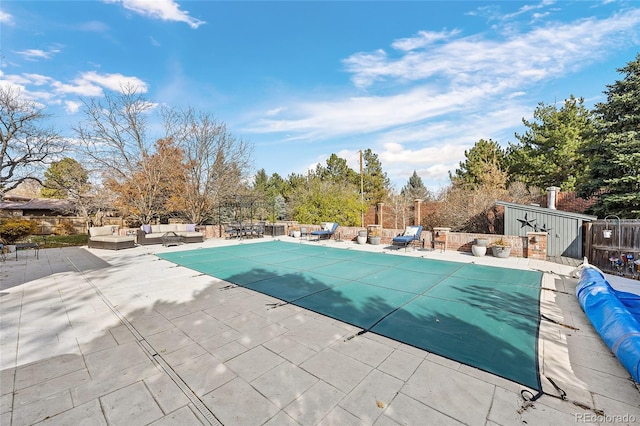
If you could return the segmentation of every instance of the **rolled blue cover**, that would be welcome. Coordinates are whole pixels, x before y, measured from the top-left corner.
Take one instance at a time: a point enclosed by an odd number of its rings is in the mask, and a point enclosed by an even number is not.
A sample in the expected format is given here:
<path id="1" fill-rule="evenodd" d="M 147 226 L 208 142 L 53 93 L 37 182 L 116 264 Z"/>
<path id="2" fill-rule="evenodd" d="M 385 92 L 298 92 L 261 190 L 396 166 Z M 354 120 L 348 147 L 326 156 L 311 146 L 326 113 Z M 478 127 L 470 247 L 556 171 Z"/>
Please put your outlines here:
<path id="1" fill-rule="evenodd" d="M 576 295 L 582 308 L 592 324 L 603 340 L 630 374 L 636 382 L 640 382 L 640 296 L 630 293 L 617 291 L 613 289 L 602 273 L 597 268 L 588 266 L 581 271 L 580 279 L 576 288 Z"/>

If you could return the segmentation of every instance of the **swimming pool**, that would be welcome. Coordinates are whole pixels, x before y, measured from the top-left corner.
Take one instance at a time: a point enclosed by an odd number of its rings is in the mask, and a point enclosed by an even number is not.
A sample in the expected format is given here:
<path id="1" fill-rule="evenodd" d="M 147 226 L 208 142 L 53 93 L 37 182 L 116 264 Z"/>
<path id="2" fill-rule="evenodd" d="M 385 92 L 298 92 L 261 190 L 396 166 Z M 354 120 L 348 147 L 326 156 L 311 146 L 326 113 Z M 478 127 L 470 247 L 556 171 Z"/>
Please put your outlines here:
<path id="1" fill-rule="evenodd" d="M 333 248 L 320 245 L 268 241 L 264 242 L 159 254 L 165 260 L 273 297 L 359 327 L 365 332 L 376 333 L 508 379 L 536 390 L 541 390 L 538 369 L 537 343 L 540 319 L 539 304 L 542 273 L 536 272 L 429 259 Z"/>

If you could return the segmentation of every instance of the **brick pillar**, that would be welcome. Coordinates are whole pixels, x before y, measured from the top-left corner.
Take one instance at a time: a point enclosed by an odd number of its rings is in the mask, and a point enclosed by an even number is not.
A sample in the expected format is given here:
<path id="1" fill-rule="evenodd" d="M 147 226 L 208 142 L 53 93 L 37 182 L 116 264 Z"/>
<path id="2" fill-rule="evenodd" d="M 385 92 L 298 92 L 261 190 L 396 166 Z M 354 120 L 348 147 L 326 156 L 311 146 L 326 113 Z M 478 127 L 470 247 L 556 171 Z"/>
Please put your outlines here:
<path id="1" fill-rule="evenodd" d="M 421 213 L 421 204 L 422 200 L 418 199 L 414 199 L 414 212 L 413 225 L 416 226 L 420 225 Z"/>
<path id="2" fill-rule="evenodd" d="M 527 240 L 526 245 L 523 249 L 523 256 L 532 259 L 546 260 L 547 254 L 547 242 L 548 234 L 545 232 L 527 232 Z"/>
<path id="3" fill-rule="evenodd" d="M 439 248 L 444 251 L 447 247 L 448 238 L 448 234 L 452 228 L 444 227 L 437 227 L 433 229 L 434 238 L 433 236 L 434 246 L 434 250 Z"/>

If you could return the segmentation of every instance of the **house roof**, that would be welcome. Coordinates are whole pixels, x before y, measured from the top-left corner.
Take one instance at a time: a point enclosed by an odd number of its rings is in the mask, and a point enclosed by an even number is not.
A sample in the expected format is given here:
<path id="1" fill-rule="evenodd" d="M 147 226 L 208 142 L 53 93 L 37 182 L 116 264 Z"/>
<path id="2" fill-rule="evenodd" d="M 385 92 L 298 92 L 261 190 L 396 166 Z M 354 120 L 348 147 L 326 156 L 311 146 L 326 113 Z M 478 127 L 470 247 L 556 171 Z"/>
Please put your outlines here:
<path id="1" fill-rule="evenodd" d="M 25 201 L 0 201 L 0 210 L 21 210 L 25 211 L 30 210 L 47 210 L 65 212 L 74 211 L 75 207 L 73 202 L 69 200 L 57 199 L 50 199 L 37 198 L 33 199 L 29 199 Z"/>

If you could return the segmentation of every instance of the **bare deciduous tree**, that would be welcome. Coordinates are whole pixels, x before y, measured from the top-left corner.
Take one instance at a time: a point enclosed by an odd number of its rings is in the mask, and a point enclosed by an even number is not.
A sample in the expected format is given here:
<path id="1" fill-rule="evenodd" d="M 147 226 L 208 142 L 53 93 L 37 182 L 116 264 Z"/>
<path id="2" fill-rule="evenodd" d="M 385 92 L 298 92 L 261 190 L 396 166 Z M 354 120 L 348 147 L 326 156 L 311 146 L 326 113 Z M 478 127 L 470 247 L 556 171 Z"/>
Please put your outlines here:
<path id="1" fill-rule="evenodd" d="M 34 102 L 25 99 L 23 93 L 17 88 L 9 86 L 0 86 L 0 195 L 15 188 L 26 180 L 32 179 L 41 183 L 40 177 L 43 169 L 49 162 L 63 152 L 65 147 L 65 140 L 51 127 L 45 127 L 44 121 L 48 118 L 43 109 Z"/>
<path id="2" fill-rule="evenodd" d="M 89 100 L 83 101 L 85 118 L 74 129 L 89 161 L 95 169 L 101 172 L 109 188 L 126 188 L 126 204 L 130 207 L 129 212 L 133 218 L 145 224 L 157 216 L 164 203 L 163 199 L 162 172 L 163 167 L 159 166 L 157 161 L 149 161 L 154 152 L 154 141 L 149 140 L 147 134 L 149 125 L 148 116 L 154 105 L 142 97 L 134 87 L 128 86 L 123 88 L 121 93 L 116 95 L 106 94 L 104 99 L 93 98 Z"/>
<path id="3" fill-rule="evenodd" d="M 452 185 L 446 188 L 440 196 L 440 204 L 438 209 L 432 214 L 423 219 L 422 225 L 429 229 L 442 226 L 451 227 L 453 231 L 461 232 L 494 233 L 502 232 L 502 222 L 495 201 L 500 200 L 528 204 L 536 199 L 538 193 L 535 188 L 528 189 L 525 185 L 519 183 L 510 185 L 508 189 L 504 189 L 499 185 L 482 185 L 476 189 L 470 190 L 457 185 Z"/>
<path id="4" fill-rule="evenodd" d="M 225 125 L 216 121 L 209 113 L 195 111 L 189 108 L 185 110 L 165 109 L 163 115 L 167 134 L 171 135 L 184 153 L 184 187 L 179 199 L 173 198 L 176 204 L 191 223 L 201 224 L 214 216 L 216 204 L 232 195 L 245 185 L 251 163 L 251 146 L 245 142 L 234 137 L 228 132 Z"/>
<path id="5" fill-rule="evenodd" d="M 212 217 L 218 201 L 241 187 L 246 179 L 250 163 L 251 147 L 242 141 L 236 139 L 227 132 L 225 125 L 217 122 L 207 113 L 198 113 L 191 109 L 180 111 L 170 108 L 160 109 L 158 119 L 164 127 L 164 134 L 153 143 L 147 135 L 151 126 L 148 121 L 155 106 L 138 94 L 134 88 L 125 87 L 119 95 L 108 95 L 103 99 L 93 99 L 84 103 L 86 119 L 75 130 L 90 160 L 103 173 L 105 186 L 119 194 L 118 206 L 124 209 L 130 217 L 142 223 L 149 223 L 152 219 L 162 216 L 178 215 L 193 223 L 200 224 Z"/>

